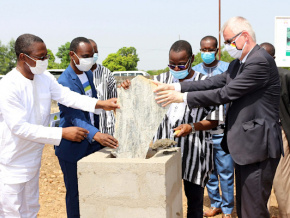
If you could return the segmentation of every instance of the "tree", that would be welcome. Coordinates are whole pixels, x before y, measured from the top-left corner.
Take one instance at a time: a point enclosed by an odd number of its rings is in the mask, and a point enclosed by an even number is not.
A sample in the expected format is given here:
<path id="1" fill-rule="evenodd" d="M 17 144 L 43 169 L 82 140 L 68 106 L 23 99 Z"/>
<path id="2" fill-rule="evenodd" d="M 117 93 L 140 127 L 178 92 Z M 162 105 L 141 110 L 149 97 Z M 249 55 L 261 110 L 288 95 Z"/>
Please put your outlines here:
<path id="1" fill-rule="evenodd" d="M 151 75 L 158 75 L 162 73 L 168 72 L 169 71 L 169 67 L 164 68 L 166 69 L 156 70 L 148 70 L 147 73 Z"/>
<path id="2" fill-rule="evenodd" d="M 47 49 L 47 51 L 50 56 L 49 60 L 48 61 L 48 69 L 58 69 L 60 68 L 60 64 L 59 63 L 55 63 L 55 57 L 51 50 L 49 49 Z"/>
<path id="3" fill-rule="evenodd" d="M 137 64 L 139 60 L 138 56 L 134 47 L 124 47 L 120 49 L 115 53 L 109 54 L 107 58 L 101 63 L 111 71 L 129 71 L 136 70 L 137 68 Z"/>
<path id="4" fill-rule="evenodd" d="M 15 40 L 13 39 L 11 39 L 8 44 L 9 45 L 3 45 L 0 40 L 0 74 L 6 74 L 13 69 L 16 65 L 17 60 L 14 47 L 15 47 Z"/>
<path id="5" fill-rule="evenodd" d="M 70 63 L 70 58 L 69 54 L 70 50 L 70 42 L 68 42 L 63 45 L 62 45 L 58 48 L 58 52 L 56 54 L 57 57 L 61 59 L 61 63 L 59 64 L 59 68 L 66 69 Z"/>

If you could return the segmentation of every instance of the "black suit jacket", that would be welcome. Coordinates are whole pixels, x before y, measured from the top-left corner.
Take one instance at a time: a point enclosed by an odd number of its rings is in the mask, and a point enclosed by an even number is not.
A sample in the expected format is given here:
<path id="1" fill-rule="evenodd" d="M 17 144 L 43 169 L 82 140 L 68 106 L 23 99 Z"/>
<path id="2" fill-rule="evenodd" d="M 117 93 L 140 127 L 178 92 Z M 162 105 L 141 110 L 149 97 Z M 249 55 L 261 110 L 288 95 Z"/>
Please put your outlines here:
<path id="1" fill-rule="evenodd" d="M 289 99 L 290 95 L 290 71 L 282 68 L 278 68 L 281 84 L 280 106 L 280 118 L 284 132 L 285 132 L 288 142 L 290 142 L 290 103 Z"/>
<path id="2" fill-rule="evenodd" d="M 181 83 L 181 92 L 189 92 L 187 98 L 187 102 L 190 108 L 202 106 L 218 105 L 229 103 L 229 107 L 226 118 L 227 124 L 224 140 L 233 159 L 238 165 L 244 165 L 263 161 L 267 158 L 279 158 L 283 150 L 281 134 L 281 129 L 279 123 L 279 108 L 280 86 L 278 71 L 274 59 L 263 49 L 256 45 L 249 54 L 244 64 L 240 65 L 240 61 L 237 59 L 231 62 L 227 71 L 219 75 L 211 77 L 203 81 L 189 82 Z"/>

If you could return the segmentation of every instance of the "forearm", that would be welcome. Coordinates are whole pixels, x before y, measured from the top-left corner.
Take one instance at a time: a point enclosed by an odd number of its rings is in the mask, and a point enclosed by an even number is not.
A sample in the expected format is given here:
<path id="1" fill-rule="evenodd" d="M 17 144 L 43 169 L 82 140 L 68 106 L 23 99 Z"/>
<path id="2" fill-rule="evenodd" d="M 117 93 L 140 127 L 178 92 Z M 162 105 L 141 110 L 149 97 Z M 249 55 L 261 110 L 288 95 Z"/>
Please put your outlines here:
<path id="1" fill-rule="evenodd" d="M 201 121 L 193 124 L 195 128 L 196 131 L 200 131 L 213 129 L 214 128 L 218 126 L 218 120 L 203 120 Z"/>

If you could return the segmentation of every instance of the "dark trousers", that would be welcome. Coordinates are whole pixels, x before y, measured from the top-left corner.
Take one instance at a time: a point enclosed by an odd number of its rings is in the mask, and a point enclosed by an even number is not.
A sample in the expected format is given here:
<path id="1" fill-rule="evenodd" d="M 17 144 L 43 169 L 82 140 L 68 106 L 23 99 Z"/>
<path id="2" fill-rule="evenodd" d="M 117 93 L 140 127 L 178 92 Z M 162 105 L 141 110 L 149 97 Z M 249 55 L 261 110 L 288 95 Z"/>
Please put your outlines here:
<path id="1" fill-rule="evenodd" d="M 236 182 L 236 200 L 237 214 L 239 218 L 252 218 L 250 217 L 265 218 L 270 217 L 269 212 L 267 208 L 267 204 L 271 191 L 274 177 L 280 158 L 269 158 L 261 162 L 245 165 L 241 165 L 235 164 Z"/>
<path id="2" fill-rule="evenodd" d="M 66 201 L 67 217 L 70 218 L 78 218 L 80 217 L 79 208 L 79 198 L 78 189 L 77 168 L 77 163 L 71 163 L 58 158 L 59 159 L 59 163 L 64 176 L 64 181 L 66 188 Z"/>
<path id="3" fill-rule="evenodd" d="M 185 194 L 187 198 L 187 218 L 203 218 L 203 204 L 204 188 L 191 182 L 184 180 L 183 181 Z"/>

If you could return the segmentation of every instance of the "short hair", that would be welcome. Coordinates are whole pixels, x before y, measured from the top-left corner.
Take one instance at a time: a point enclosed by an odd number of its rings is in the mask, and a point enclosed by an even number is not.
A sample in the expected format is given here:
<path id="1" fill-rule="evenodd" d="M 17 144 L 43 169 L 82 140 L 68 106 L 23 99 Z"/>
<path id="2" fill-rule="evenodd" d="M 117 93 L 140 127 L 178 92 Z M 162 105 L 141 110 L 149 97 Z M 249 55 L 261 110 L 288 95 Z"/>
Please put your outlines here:
<path id="1" fill-rule="evenodd" d="M 95 43 L 97 46 L 97 43 L 92 39 L 88 39 L 89 41 Z"/>
<path id="2" fill-rule="evenodd" d="M 216 49 L 218 45 L 218 41 L 216 37 L 208 35 L 208 36 L 203 37 L 200 42 L 200 47 L 202 42 L 203 41 L 212 40 L 216 43 L 215 44 Z"/>
<path id="3" fill-rule="evenodd" d="M 36 42 L 44 43 L 42 39 L 39 37 L 32 34 L 22 34 L 16 39 L 15 44 L 15 51 L 17 58 L 19 57 L 20 53 L 24 53 L 25 54 L 30 55 L 31 51 L 31 45 Z"/>
<path id="4" fill-rule="evenodd" d="M 70 45 L 70 51 L 78 52 L 77 51 L 77 49 L 78 47 L 81 42 L 85 43 L 89 43 L 90 45 L 90 42 L 87 38 L 83 37 L 78 37 L 74 39 L 73 39 Z"/>
<path id="5" fill-rule="evenodd" d="M 190 44 L 191 43 L 186 42 L 188 41 L 183 40 L 179 40 L 175 42 L 171 47 L 169 52 L 169 54 L 171 50 L 176 51 L 174 52 L 179 52 L 185 50 L 189 58 L 190 57 L 192 56 L 192 48 Z"/>
<path id="6" fill-rule="evenodd" d="M 247 21 L 244 17 L 238 16 L 230 18 L 227 22 L 226 20 L 226 22 L 223 26 L 221 30 L 222 34 L 227 27 L 235 34 L 237 34 L 243 31 L 247 31 L 255 43 L 256 41 L 256 36 L 254 31 L 251 25 L 248 20 Z"/>
<path id="7" fill-rule="evenodd" d="M 275 55 L 275 48 L 271 43 L 265 42 L 261 44 L 260 43 L 260 47 L 264 48 L 273 58 Z"/>

